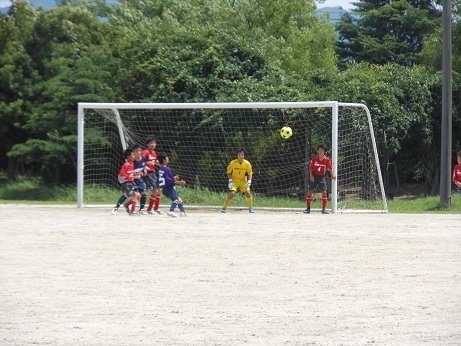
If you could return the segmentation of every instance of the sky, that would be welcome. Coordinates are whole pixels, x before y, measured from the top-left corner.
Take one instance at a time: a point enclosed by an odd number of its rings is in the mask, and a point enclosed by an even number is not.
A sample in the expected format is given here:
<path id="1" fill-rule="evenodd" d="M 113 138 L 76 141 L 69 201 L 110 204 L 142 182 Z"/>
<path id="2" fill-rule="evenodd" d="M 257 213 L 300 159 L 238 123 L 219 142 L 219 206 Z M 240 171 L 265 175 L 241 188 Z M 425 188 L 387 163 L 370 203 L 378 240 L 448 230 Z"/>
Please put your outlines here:
<path id="1" fill-rule="evenodd" d="M 339 6 L 346 10 L 349 10 L 353 8 L 352 4 L 350 3 L 355 2 L 357 2 L 357 0 L 326 0 L 323 4 L 319 4 L 317 1 L 317 8 L 324 7 L 332 7 Z"/>

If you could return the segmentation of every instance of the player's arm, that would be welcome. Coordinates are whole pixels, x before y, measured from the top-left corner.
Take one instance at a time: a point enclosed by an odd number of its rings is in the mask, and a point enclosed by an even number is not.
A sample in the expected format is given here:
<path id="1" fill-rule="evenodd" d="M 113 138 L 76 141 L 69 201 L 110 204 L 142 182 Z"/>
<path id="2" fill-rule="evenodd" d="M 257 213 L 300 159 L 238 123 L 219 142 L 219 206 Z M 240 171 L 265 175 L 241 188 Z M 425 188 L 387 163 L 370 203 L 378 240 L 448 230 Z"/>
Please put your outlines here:
<path id="1" fill-rule="evenodd" d="M 331 179 L 335 180 L 336 178 L 336 177 L 333 172 L 333 168 L 329 169 L 328 170 L 330 174 L 331 178 Z"/>
<path id="2" fill-rule="evenodd" d="M 453 181 L 457 187 L 461 188 L 461 182 L 456 180 L 457 179 L 453 179 Z"/>
<path id="3" fill-rule="evenodd" d="M 456 167 L 453 171 L 452 177 L 452 181 L 454 182 L 456 186 L 461 188 L 461 182 L 457 180 Z"/>
<path id="4" fill-rule="evenodd" d="M 174 177 L 174 184 L 177 185 L 183 186 L 186 185 L 186 181 L 185 180 L 181 180 L 179 176 L 180 175 L 175 174 Z"/>
<path id="5" fill-rule="evenodd" d="M 247 180 L 245 184 L 245 186 L 250 187 L 252 183 L 252 181 L 253 173 L 251 164 L 248 161 L 248 164 L 246 172 Z"/>
<path id="6" fill-rule="evenodd" d="M 313 176 L 312 167 L 313 161 L 312 158 L 308 166 L 309 176 L 310 181 L 314 182 L 314 174 Z"/>
<path id="7" fill-rule="evenodd" d="M 129 165 L 125 163 L 121 168 L 121 169 L 119 173 L 119 178 L 120 182 L 132 182 L 134 178 L 134 171 L 132 171 L 130 166 Z"/>
<path id="8" fill-rule="evenodd" d="M 333 172 L 333 164 L 331 160 L 332 159 L 329 159 L 329 163 L 327 164 L 326 169 L 330 174 L 332 180 L 335 180 L 336 178 L 336 177 Z"/>

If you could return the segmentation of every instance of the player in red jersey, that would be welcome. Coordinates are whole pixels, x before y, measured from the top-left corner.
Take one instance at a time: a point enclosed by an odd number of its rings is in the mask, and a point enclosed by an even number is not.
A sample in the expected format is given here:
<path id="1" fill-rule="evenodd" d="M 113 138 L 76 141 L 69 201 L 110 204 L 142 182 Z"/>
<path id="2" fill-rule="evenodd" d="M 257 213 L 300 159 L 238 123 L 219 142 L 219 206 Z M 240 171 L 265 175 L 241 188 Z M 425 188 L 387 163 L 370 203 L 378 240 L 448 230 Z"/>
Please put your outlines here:
<path id="1" fill-rule="evenodd" d="M 460 150 L 457 154 L 457 162 L 458 164 L 454 166 L 452 177 L 452 181 L 455 183 L 456 187 L 456 191 L 461 194 L 461 152 Z"/>
<path id="2" fill-rule="evenodd" d="M 148 189 L 151 191 L 147 211 L 150 214 L 163 214 L 159 209 L 160 199 L 161 195 L 161 191 L 158 185 L 158 173 L 157 168 L 158 162 L 157 157 L 158 155 L 156 149 L 157 141 L 155 137 L 149 137 L 146 141 L 147 148 L 142 151 L 142 156 L 146 158 L 146 169 L 147 173 L 144 179 Z"/>
<path id="3" fill-rule="evenodd" d="M 135 179 L 141 179 L 141 174 L 135 174 L 134 163 L 135 156 L 132 148 L 129 148 L 124 151 L 125 162 L 122 166 L 119 172 L 118 177 L 120 183 L 121 183 L 124 193 L 127 198 L 131 197 L 130 201 L 124 204 L 125 208 L 129 215 L 136 214 L 136 206 L 140 198 L 141 197 L 135 182 Z"/>
<path id="4" fill-rule="evenodd" d="M 322 214 L 329 214 L 325 209 L 327 204 L 327 186 L 325 177 L 327 170 L 330 174 L 332 179 L 336 179 L 336 175 L 334 177 L 332 164 L 330 158 L 325 155 L 326 149 L 326 145 L 322 143 L 317 146 L 317 154 L 311 160 L 308 168 L 310 177 L 309 180 L 308 192 L 306 198 L 306 204 L 307 208 L 303 211 L 306 215 L 310 213 L 310 208 L 314 191 L 317 186 L 320 188 L 322 196 L 321 200 L 322 206 Z"/>

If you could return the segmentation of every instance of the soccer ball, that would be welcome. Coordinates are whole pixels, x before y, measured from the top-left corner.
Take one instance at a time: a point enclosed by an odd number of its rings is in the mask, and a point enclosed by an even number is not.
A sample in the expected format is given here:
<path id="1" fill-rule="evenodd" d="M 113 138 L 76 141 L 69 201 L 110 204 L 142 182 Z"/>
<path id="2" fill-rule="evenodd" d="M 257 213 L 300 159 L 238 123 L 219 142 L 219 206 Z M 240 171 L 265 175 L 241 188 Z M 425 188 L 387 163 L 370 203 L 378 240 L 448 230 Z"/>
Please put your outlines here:
<path id="1" fill-rule="evenodd" d="M 292 135 L 292 129 L 290 127 L 286 126 L 284 127 L 280 130 L 280 134 L 282 138 L 287 139 L 291 137 Z"/>

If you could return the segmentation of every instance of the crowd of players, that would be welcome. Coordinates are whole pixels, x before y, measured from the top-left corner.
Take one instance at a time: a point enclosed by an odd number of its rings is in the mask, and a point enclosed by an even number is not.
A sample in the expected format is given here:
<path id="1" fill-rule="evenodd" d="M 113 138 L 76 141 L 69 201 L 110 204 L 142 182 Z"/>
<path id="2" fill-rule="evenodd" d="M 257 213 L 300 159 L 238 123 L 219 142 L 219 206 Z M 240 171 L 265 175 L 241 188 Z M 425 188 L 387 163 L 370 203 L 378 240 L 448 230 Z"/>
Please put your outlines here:
<path id="1" fill-rule="evenodd" d="M 157 153 L 157 139 L 150 136 L 146 141 L 146 148 L 136 145 L 124 151 L 125 161 L 119 171 L 118 178 L 123 190 L 123 193 L 112 210 L 112 214 L 116 214 L 118 210 L 122 205 L 129 215 L 165 214 L 159 209 L 161 194 L 171 200 L 171 205 L 166 214 L 172 217 L 187 216 L 181 197 L 177 194 L 176 185 L 185 186 L 186 182 L 173 174 L 169 166 L 169 158 L 165 152 Z M 253 176 L 252 164 L 245 157 L 245 150 L 241 148 L 237 152 L 237 157 L 230 162 L 227 168 L 228 186 L 229 192 L 220 211 L 225 214 L 231 201 L 239 191 L 244 194 L 249 213 L 254 213 L 253 200 L 250 188 Z M 326 174 L 329 173 L 332 179 L 337 179 L 334 175 L 330 158 L 325 155 L 326 149 L 325 144 L 318 144 L 317 153 L 311 160 L 308 167 L 309 175 L 309 183 L 304 213 L 309 214 L 314 190 L 319 187 L 322 195 L 321 200 L 322 214 L 329 214 L 326 210 L 327 202 L 327 191 Z M 457 164 L 453 168 L 452 180 L 456 186 L 456 191 L 461 194 L 461 150 L 457 154 Z M 179 215 L 174 211 L 179 208 Z"/>

